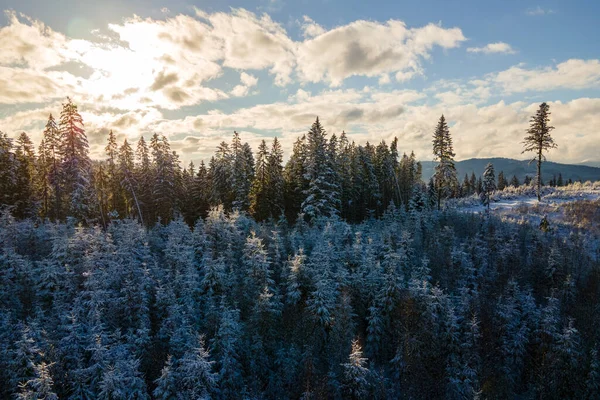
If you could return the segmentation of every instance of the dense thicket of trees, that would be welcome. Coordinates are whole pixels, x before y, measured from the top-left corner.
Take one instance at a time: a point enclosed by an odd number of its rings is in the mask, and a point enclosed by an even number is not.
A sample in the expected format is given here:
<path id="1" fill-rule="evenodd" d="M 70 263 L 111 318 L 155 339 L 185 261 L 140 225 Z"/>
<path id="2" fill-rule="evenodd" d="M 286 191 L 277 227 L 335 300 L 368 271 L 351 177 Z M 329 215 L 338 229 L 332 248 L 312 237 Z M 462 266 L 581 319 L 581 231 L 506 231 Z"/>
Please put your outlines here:
<path id="1" fill-rule="evenodd" d="M 181 218 L 148 230 L 132 219 L 114 220 L 105 228 L 76 226 L 73 220 L 63 223 L 20 221 L 5 212 L 0 218 L 0 397 L 43 398 L 151 398 L 402 398 L 599 398 L 598 332 L 600 288 L 599 262 L 585 253 L 585 237 L 577 234 L 564 238 L 529 225 L 508 223 L 486 216 L 390 207 L 380 218 L 350 225 L 336 216 L 293 224 L 254 221 L 241 213 L 214 208 L 191 229 Z"/>

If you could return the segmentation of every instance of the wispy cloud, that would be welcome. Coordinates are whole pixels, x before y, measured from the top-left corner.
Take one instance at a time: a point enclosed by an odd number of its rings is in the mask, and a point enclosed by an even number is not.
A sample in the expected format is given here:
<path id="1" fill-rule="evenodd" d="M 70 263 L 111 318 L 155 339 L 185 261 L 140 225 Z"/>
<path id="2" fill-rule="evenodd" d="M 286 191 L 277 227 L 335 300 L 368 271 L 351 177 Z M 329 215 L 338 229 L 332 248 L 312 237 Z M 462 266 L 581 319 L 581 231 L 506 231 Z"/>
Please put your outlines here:
<path id="1" fill-rule="evenodd" d="M 508 44 L 503 42 L 495 42 L 482 47 L 471 47 L 467 48 L 467 52 L 476 53 L 480 53 L 489 54 L 494 53 L 513 54 L 517 52 Z"/>
<path id="2" fill-rule="evenodd" d="M 537 7 L 527 9 L 525 13 L 530 16 L 538 16 L 554 14 L 557 12 L 555 10 L 548 8 L 542 8 L 542 7 L 538 5 Z"/>

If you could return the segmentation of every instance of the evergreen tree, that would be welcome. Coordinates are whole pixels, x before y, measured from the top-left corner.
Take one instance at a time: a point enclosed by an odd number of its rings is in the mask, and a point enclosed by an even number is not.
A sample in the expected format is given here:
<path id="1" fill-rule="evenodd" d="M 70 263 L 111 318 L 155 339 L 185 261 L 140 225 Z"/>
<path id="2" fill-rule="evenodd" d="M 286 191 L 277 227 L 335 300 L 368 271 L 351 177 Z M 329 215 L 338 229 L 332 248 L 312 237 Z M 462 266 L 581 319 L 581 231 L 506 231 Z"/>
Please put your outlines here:
<path id="1" fill-rule="evenodd" d="M 434 161 L 439 161 L 435 168 L 434 179 L 437 192 L 437 208 L 440 209 L 440 203 L 442 199 L 450 197 L 454 192 L 458 185 L 456 170 L 454 163 L 454 158 L 455 154 L 453 148 L 452 141 L 447 123 L 442 114 L 434 133 L 433 145 Z"/>
<path id="2" fill-rule="evenodd" d="M 152 172 L 150 154 L 147 144 L 143 136 L 141 136 L 137 144 L 135 156 L 136 160 L 135 170 L 134 174 L 137 185 L 137 190 L 141 216 L 145 217 L 146 224 L 150 224 L 153 220 L 151 212 L 152 200 Z"/>
<path id="3" fill-rule="evenodd" d="M 224 142 L 221 142 L 210 164 L 210 171 L 212 182 L 212 199 L 215 204 L 222 204 L 226 211 L 231 210 L 234 197 L 230 184 L 232 177 L 232 164 L 233 158 L 228 144 Z"/>
<path id="4" fill-rule="evenodd" d="M 175 208 L 175 200 L 173 194 L 178 192 L 179 175 L 180 169 L 178 161 L 175 156 L 171 151 L 168 139 L 164 136 L 161 138 L 155 133 L 151 139 L 150 148 L 152 152 L 153 164 L 153 181 L 152 190 L 154 210 L 156 217 L 160 219 L 163 223 L 167 223 L 173 219 Z"/>
<path id="5" fill-rule="evenodd" d="M 62 161 L 60 172 L 66 207 L 66 215 L 60 210 L 59 214 L 61 218 L 67 215 L 72 216 L 85 221 L 90 218 L 93 208 L 93 197 L 91 191 L 91 161 L 89 157 L 88 141 L 83 126 L 83 121 L 75 104 L 67 97 L 67 102 L 63 104 L 63 108 L 60 116 L 59 131 L 61 139 L 60 150 Z"/>
<path id="6" fill-rule="evenodd" d="M 122 193 L 118 167 L 118 147 L 115 135 L 111 129 L 109 132 L 108 142 L 105 150 L 107 157 L 106 164 L 107 162 L 106 170 L 109 208 L 111 212 L 115 212 L 122 217 L 126 217 L 124 200 L 122 197 Z"/>
<path id="7" fill-rule="evenodd" d="M 20 385 L 20 393 L 16 396 L 18 400 L 36 400 L 40 399 L 49 400 L 58 400 L 58 397 L 54 391 L 54 383 L 49 370 L 51 366 L 43 362 L 39 364 L 34 365 L 35 377 Z"/>
<path id="8" fill-rule="evenodd" d="M 540 105 L 538 110 L 534 116 L 530 119 L 530 127 L 527 131 L 527 135 L 523 141 L 524 149 L 522 153 L 529 152 L 535 152 L 536 154 L 532 161 L 537 163 L 537 173 L 536 180 L 538 201 L 541 201 L 542 172 L 541 171 L 542 162 L 546 160 L 544 153 L 545 152 L 557 147 L 557 146 L 550 134 L 554 127 L 549 125 L 550 119 L 549 105 L 545 102 Z"/>
<path id="9" fill-rule="evenodd" d="M 243 211 L 247 211 L 249 207 L 249 196 L 254 175 L 254 158 L 250 146 L 246 143 L 242 144 L 238 133 L 234 130 L 234 136 L 232 141 L 231 150 L 232 163 L 231 168 L 232 187 L 233 197 L 232 206 Z"/>
<path id="10" fill-rule="evenodd" d="M 193 196 L 194 200 L 193 205 L 195 209 L 195 215 L 198 217 L 206 218 L 210 207 L 211 185 L 209 173 L 203 161 L 201 161 L 193 183 Z"/>
<path id="11" fill-rule="evenodd" d="M 44 216 L 53 219 L 59 218 L 59 211 L 62 206 L 62 198 L 60 174 L 60 166 L 61 162 L 60 153 L 60 133 L 52 114 L 50 114 L 43 133 L 43 138 L 40 144 L 39 155 L 40 155 L 41 183 L 42 208 Z"/>
<path id="12" fill-rule="evenodd" d="M 362 357 L 363 355 L 361 347 L 357 340 L 352 341 L 352 352 L 350 353 L 348 362 L 341 365 L 344 367 L 344 390 L 349 399 L 361 399 L 367 396 L 369 388 L 369 370 L 365 366 L 367 359 Z"/>
<path id="13" fill-rule="evenodd" d="M 339 211 L 339 191 L 337 183 L 337 177 L 334 170 L 331 158 L 331 154 L 328 154 L 326 134 L 317 117 L 307 135 L 306 172 L 305 176 L 308 181 L 308 187 L 304 193 L 306 197 L 302 203 L 301 208 L 302 213 L 311 219 L 336 215 Z"/>
<path id="14" fill-rule="evenodd" d="M 508 182 L 505 177 L 503 171 L 500 171 L 498 174 L 498 179 L 497 190 L 501 191 L 504 190 L 505 187 L 508 186 Z"/>
<path id="15" fill-rule="evenodd" d="M 308 181 L 306 177 L 306 161 L 307 153 L 306 134 L 296 140 L 293 146 L 292 154 L 285 167 L 284 174 L 284 206 L 287 219 L 291 222 L 294 222 L 301 210 L 301 205 L 304 199 L 304 194 L 308 188 Z"/>
<path id="16" fill-rule="evenodd" d="M 136 181 L 135 170 L 135 159 L 133 149 L 125 138 L 123 145 L 119 148 L 118 159 L 118 170 L 120 181 L 120 187 L 124 188 L 125 208 L 127 213 L 126 216 L 136 215 L 143 224 L 143 217 L 137 192 L 138 185 Z"/>
<path id="17" fill-rule="evenodd" d="M 515 176 L 517 175 L 513 175 L 512 179 L 511 177 L 510 185 L 516 188 L 517 187 L 521 186 L 520 185 L 519 179 Z"/>
<path id="18" fill-rule="evenodd" d="M 492 163 L 488 163 L 483 174 L 482 187 L 481 197 L 483 205 L 487 207 L 488 213 L 490 209 L 491 196 L 496 189 L 496 180 L 495 175 L 494 168 Z"/>
<path id="19" fill-rule="evenodd" d="M 255 220 L 260 222 L 267 218 L 271 212 L 267 201 L 268 195 L 269 178 L 268 173 L 268 152 L 265 140 L 262 140 L 259 146 L 256 161 L 256 171 L 250 194 L 250 211 Z"/>
<path id="20" fill-rule="evenodd" d="M 14 152 L 16 167 L 16 181 L 14 197 L 14 207 L 13 214 L 18 218 L 22 218 L 33 217 L 37 215 L 37 209 L 35 190 L 35 184 L 36 162 L 34 147 L 32 142 L 24 131 L 17 138 Z"/>
<path id="21" fill-rule="evenodd" d="M 563 180 L 562 173 L 559 173 L 558 178 L 556 184 L 556 185 L 560 187 L 564 186 L 564 182 Z"/>
<path id="22" fill-rule="evenodd" d="M 284 213 L 284 189 L 283 164 L 283 151 L 279 141 L 276 136 L 273 140 L 270 152 L 268 156 L 267 177 L 268 177 L 267 196 L 267 203 L 269 206 L 270 214 L 273 219 L 279 218 Z"/>

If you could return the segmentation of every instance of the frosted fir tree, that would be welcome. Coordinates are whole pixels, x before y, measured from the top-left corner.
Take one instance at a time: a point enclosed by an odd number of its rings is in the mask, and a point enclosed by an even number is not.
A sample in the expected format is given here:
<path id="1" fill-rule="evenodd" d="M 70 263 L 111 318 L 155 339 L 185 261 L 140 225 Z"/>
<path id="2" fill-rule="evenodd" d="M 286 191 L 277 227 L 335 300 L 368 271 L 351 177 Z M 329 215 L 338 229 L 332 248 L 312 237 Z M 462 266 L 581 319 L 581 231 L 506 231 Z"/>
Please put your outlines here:
<path id="1" fill-rule="evenodd" d="M 177 399 L 180 388 L 176 371 L 172 356 L 169 355 L 159 377 L 155 381 L 156 387 L 153 394 L 157 400 L 170 400 Z"/>
<path id="2" fill-rule="evenodd" d="M 322 333 L 326 333 L 330 329 L 334 322 L 333 316 L 338 292 L 336 283 L 331 278 L 329 273 L 326 269 L 319 277 L 316 277 L 315 289 L 310 293 L 306 303 L 306 309 L 310 314 L 317 326 L 323 330 Z"/>
<path id="3" fill-rule="evenodd" d="M 600 360 L 598 356 L 598 350 L 596 345 L 590 351 L 590 362 L 588 372 L 586 377 L 584 393 L 585 393 L 585 399 L 589 399 L 589 400 L 597 398 L 600 396 Z"/>
<path id="4" fill-rule="evenodd" d="M 152 220 L 151 216 L 152 196 L 152 179 L 153 181 L 150 153 L 147 143 L 143 136 L 141 136 L 137 144 L 135 154 L 135 170 L 134 174 L 137 185 L 138 200 L 140 204 L 141 214 L 146 217 L 146 224 L 149 224 Z"/>
<path id="5" fill-rule="evenodd" d="M 370 386 L 369 383 L 370 370 L 366 367 L 367 359 L 363 357 L 362 349 L 357 339 L 352 342 L 352 350 L 349 356 L 347 363 L 342 364 L 344 372 L 343 385 L 343 391 L 350 399 L 361 399 L 368 395 Z"/>
<path id="6" fill-rule="evenodd" d="M 266 288 L 271 291 L 275 283 L 271 276 L 270 263 L 270 259 L 261 239 L 256 236 L 255 232 L 251 232 L 251 236 L 246 239 L 246 243 L 243 252 L 243 261 L 245 269 L 244 278 L 244 292 L 250 302 L 256 301 L 261 292 Z"/>
<path id="7" fill-rule="evenodd" d="M 39 148 L 41 175 L 40 177 L 42 189 L 42 200 L 43 214 L 53 219 L 58 218 L 58 213 L 61 208 L 62 193 L 61 191 L 60 168 L 61 161 L 60 154 L 60 133 L 54 117 L 50 114 L 43 133 L 43 137 Z"/>
<path id="8" fill-rule="evenodd" d="M 185 353 L 181 359 L 177 361 L 177 367 L 175 373 L 175 385 L 179 398 L 186 399 L 209 399 L 216 388 L 217 380 L 217 375 L 212 370 L 214 362 L 209 360 L 209 352 L 206 350 L 203 337 L 199 337 L 198 342 L 192 349 Z"/>
<path id="9" fill-rule="evenodd" d="M 284 213 L 284 194 L 283 159 L 283 150 L 279 141 L 276 136 L 273 140 L 270 152 L 268 156 L 267 175 L 268 179 L 267 192 L 267 197 L 266 201 L 269 207 L 270 215 L 273 219 L 279 218 Z"/>
<path id="10" fill-rule="evenodd" d="M 492 163 L 488 163 L 483 173 L 482 186 L 483 189 L 480 195 L 481 199 L 483 205 L 487 207 L 488 214 L 490 210 L 491 196 L 496 189 L 496 181 L 494 168 Z"/>
<path id="11" fill-rule="evenodd" d="M 255 175 L 250 193 L 250 212 L 256 221 L 264 221 L 270 214 L 270 209 L 268 200 L 269 180 L 268 150 L 265 140 L 262 140 L 259 146 L 256 161 L 256 168 Z"/>
<path id="12" fill-rule="evenodd" d="M 13 215 L 18 218 L 22 218 L 33 217 L 37 215 L 38 207 L 37 195 L 35 178 L 37 174 L 37 163 L 33 143 L 26 133 L 24 131 L 16 138 L 14 151 L 16 166 L 16 183 L 14 196 L 15 204 Z"/>
<path id="13" fill-rule="evenodd" d="M 233 156 L 229 146 L 226 142 L 221 142 L 217 148 L 217 150 L 209 165 L 212 184 L 212 200 L 213 204 L 222 204 L 225 210 L 231 210 L 234 195 L 232 191 L 231 182 L 233 170 Z"/>
<path id="14" fill-rule="evenodd" d="M 308 188 L 308 181 L 306 177 L 306 164 L 307 152 L 306 135 L 303 135 L 294 142 L 292 153 L 288 161 L 285 166 L 284 173 L 284 206 L 287 219 L 293 223 L 301 211 L 301 205 L 305 197 L 304 193 Z"/>
<path id="15" fill-rule="evenodd" d="M 243 211 L 247 211 L 249 207 L 249 197 L 255 170 L 254 159 L 251 148 L 247 142 L 242 145 L 239 133 L 234 131 L 234 135 L 231 146 L 232 165 L 231 178 L 233 200 L 232 205 L 233 207 Z"/>
<path id="16" fill-rule="evenodd" d="M 139 371 L 139 360 L 133 359 L 129 356 L 125 356 L 125 358 L 116 360 L 113 364 L 108 365 L 103 372 L 99 387 L 100 390 L 98 394 L 98 399 L 110 399 L 121 400 L 134 399 L 145 400 L 150 398 L 148 394 L 145 382 L 142 375 Z"/>
<path id="17" fill-rule="evenodd" d="M 542 171 L 541 173 L 542 162 L 547 160 L 544 153 L 557 147 L 551 135 L 551 131 L 555 129 L 550 123 L 550 118 L 549 105 L 545 102 L 540 105 L 538 110 L 535 115 L 531 117 L 530 123 L 530 127 L 527 131 L 527 135 L 523 141 L 524 149 L 521 153 L 530 152 L 534 152 L 535 156 L 530 162 L 536 162 L 537 169 L 536 180 L 537 199 L 541 202 Z"/>
<path id="18" fill-rule="evenodd" d="M 136 215 L 143 225 L 143 218 L 137 192 L 137 184 L 135 176 L 135 164 L 134 153 L 132 148 L 126 138 L 119 149 L 118 158 L 118 165 L 119 185 L 124 189 L 125 195 L 125 208 L 128 216 Z"/>
<path id="19" fill-rule="evenodd" d="M 105 150 L 107 156 L 106 163 L 107 186 L 108 192 L 109 211 L 118 213 L 123 217 L 125 216 L 120 181 L 118 174 L 118 169 L 117 165 L 118 159 L 118 147 L 115 135 L 111 129 L 109 132 L 108 141 Z"/>
<path id="20" fill-rule="evenodd" d="M 325 129 L 321 126 L 318 117 L 307 134 L 307 144 L 306 171 L 305 176 L 308 181 L 308 188 L 304 193 L 306 197 L 302 203 L 301 210 L 308 218 L 315 219 L 323 216 L 327 217 L 337 215 L 339 208 L 339 189 L 337 183 L 337 177 L 333 168 L 332 161 L 328 155 L 328 144 Z"/>
<path id="21" fill-rule="evenodd" d="M 294 255 L 294 257 L 289 260 L 289 272 L 287 277 L 286 296 L 286 302 L 291 305 L 296 305 L 302 297 L 302 276 L 304 272 L 306 258 L 303 249 L 299 249 L 298 253 Z"/>
<path id="22" fill-rule="evenodd" d="M 63 183 L 67 215 L 84 220 L 89 219 L 94 208 L 91 181 L 91 161 L 89 157 L 89 147 L 83 124 L 82 118 L 78 111 L 77 106 L 67 97 L 67 102 L 63 104 L 60 118 L 59 129 L 61 138 L 60 151 L 62 160 L 61 169 L 61 179 Z"/>
<path id="23" fill-rule="evenodd" d="M 458 184 L 457 174 L 454 159 L 455 155 L 449 129 L 444 116 L 442 115 L 435 130 L 433 140 L 433 147 L 434 161 L 438 161 L 433 178 L 435 184 L 437 199 L 437 209 L 439 210 L 442 199 L 452 196 Z"/>
<path id="24" fill-rule="evenodd" d="M 54 382 L 50 373 L 50 369 L 53 365 L 42 362 L 33 366 L 34 369 L 35 377 L 20 385 L 19 388 L 19 393 L 15 396 L 19 400 L 36 400 L 40 399 L 49 400 L 58 400 L 58 396 L 54 391 Z"/>
<path id="25" fill-rule="evenodd" d="M 210 209 L 211 187 L 209 172 L 203 160 L 201 161 L 194 179 L 192 191 L 193 198 L 194 200 L 193 205 L 196 217 L 206 218 Z"/>
<path id="26" fill-rule="evenodd" d="M 168 140 L 165 136 L 159 137 L 156 133 L 151 137 L 150 147 L 152 155 L 153 171 L 152 193 L 153 209 L 155 216 L 161 220 L 161 222 L 166 223 L 170 222 L 173 217 L 175 203 L 174 194 L 177 188 L 178 172 L 179 166 L 171 150 Z"/>
<path id="27" fill-rule="evenodd" d="M 239 350 L 240 350 L 241 328 L 239 320 L 239 310 L 235 309 L 231 309 L 222 302 L 220 312 L 221 317 L 216 335 L 211 341 L 210 350 L 216 362 L 215 368 L 218 375 L 218 385 L 220 393 L 223 398 L 239 398 L 244 386 Z"/>

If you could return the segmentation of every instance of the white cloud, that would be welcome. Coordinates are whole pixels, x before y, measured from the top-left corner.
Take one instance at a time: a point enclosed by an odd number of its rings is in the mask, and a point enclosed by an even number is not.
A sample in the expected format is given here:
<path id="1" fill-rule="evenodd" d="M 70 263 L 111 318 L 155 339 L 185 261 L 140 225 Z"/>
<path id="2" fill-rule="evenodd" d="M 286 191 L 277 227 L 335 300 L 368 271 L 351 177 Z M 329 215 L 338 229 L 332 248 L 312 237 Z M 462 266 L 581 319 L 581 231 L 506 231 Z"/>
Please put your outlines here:
<path id="1" fill-rule="evenodd" d="M 0 52 L 0 65 L 8 66 L 13 65 L 25 66 L 31 69 L 41 70 L 58 65 L 69 59 L 71 55 L 67 47 L 68 40 L 65 36 L 54 31 L 47 27 L 41 22 L 30 18 L 21 14 L 18 16 L 14 11 L 5 11 L 9 24 L 0 29 L 0 43 L 2 43 L 2 49 Z"/>
<path id="2" fill-rule="evenodd" d="M 539 16 L 544 15 L 555 14 L 556 12 L 552 9 L 547 8 L 543 8 L 539 5 L 533 8 L 529 8 L 525 13 L 530 16 Z"/>
<path id="3" fill-rule="evenodd" d="M 247 95 L 249 89 L 257 84 L 258 80 L 255 76 L 245 73 L 247 72 L 242 72 L 240 76 L 240 84 L 235 86 L 231 93 L 233 96 L 240 97 Z"/>
<path id="4" fill-rule="evenodd" d="M 432 24 L 419 28 L 407 28 L 403 21 L 391 20 L 385 23 L 360 20 L 324 32 L 299 44 L 297 55 L 298 71 L 300 79 L 311 82 L 327 82 L 332 86 L 339 86 L 345 79 L 355 75 L 371 77 L 381 76 L 388 73 L 396 73 L 397 81 L 404 81 L 422 72 L 421 61 L 429 58 L 431 49 L 436 46 L 448 49 L 459 46 L 465 38 L 459 28 L 445 29 L 437 25 Z"/>
<path id="5" fill-rule="evenodd" d="M 487 104 L 505 94 L 600 87 L 600 61 L 571 59 L 549 67 L 529 67 L 520 64 L 506 70 L 465 81 L 436 81 L 423 91 L 405 90 L 384 91 L 377 88 L 319 90 L 319 86 L 303 85 L 283 101 L 246 107 L 227 113 L 215 110 L 179 119 L 166 119 L 162 111 L 253 93 L 258 84 L 257 71 L 267 70 L 277 85 L 313 82 L 339 86 L 348 78 L 356 75 L 377 78 L 380 85 L 405 81 L 424 74 L 424 66 L 435 47 L 451 50 L 466 40 L 459 28 L 446 29 L 434 24 L 409 29 L 402 21 L 392 20 L 386 22 L 358 21 L 327 30 L 306 16 L 301 27 L 305 39 L 293 41 L 283 27 L 268 16 L 236 9 L 230 12 L 207 13 L 197 10 L 196 16 L 164 15 L 162 20 L 134 17 L 109 26 L 113 36 L 99 36 L 93 41 L 69 38 L 32 19 L 8 12 L 9 24 L 0 29 L 0 104 L 19 104 L 18 110 L 29 105 L 36 109 L 2 113 L 0 128 L 14 135 L 24 130 L 38 140 L 49 112 L 60 113 L 60 101 L 67 95 L 74 97 L 82 112 L 93 156 L 102 157 L 107 129 L 114 129 L 120 136 L 135 140 L 140 135 L 156 131 L 171 136 L 174 149 L 181 149 L 184 160 L 210 157 L 219 141 L 229 139 L 234 128 L 255 146 L 261 138 L 260 130 L 279 133 L 288 156 L 294 138 L 308 129 L 318 113 L 329 133 L 348 132 L 351 139 L 363 143 L 399 137 L 402 151 L 414 150 L 421 159 L 430 159 L 431 132 L 442 112 L 450 120 L 458 158 L 495 156 L 522 157 L 518 147 L 536 104 L 521 102 Z M 600 99 L 578 99 L 567 103 L 551 102 L 552 121 L 560 151 L 550 155 L 553 160 L 567 162 L 595 159 L 600 121 Z M 225 92 L 210 81 L 222 75 L 226 67 L 239 71 L 240 81 L 231 91 Z M 501 42 L 467 50 L 478 53 L 514 51 L 509 45 Z M 66 63 L 85 66 L 91 73 L 78 75 Z"/>
<path id="6" fill-rule="evenodd" d="M 326 31 L 324 28 L 309 17 L 305 15 L 303 18 L 304 23 L 301 26 L 304 38 L 313 38 L 321 35 L 325 33 Z"/>
<path id="7" fill-rule="evenodd" d="M 489 75 L 489 80 L 502 88 L 505 93 L 515 93 L 531 91 L 546 91 L 558 89 L 582 89 L 600 87 L 600 60 L 595 59 L 589 60 L 571 59 L 558 64 L 554 67 L 527 69 L 520 66 L 516 66 L 501 72 Z"/>
<path id="8" fill-rule="evenodd" d="M 248 87 L 251 87 L 256 85 L 258 81 L 258 78 L 245 72 L 242 72 L 240 78 L 242 84 Z"/>
<path id="9" fill-rule="evenodd" d="M 467 48 L 467 52 L 489 54 L 494 53 L 513 54 L 517 52 L 508 44 L 503 42 L 495 42 L 482 47 L 471 47 Z"/>
<path id="10" fill-rule="evenodd" d="M 291 81 L 290 75 L 294 66 L 294 53 L 295 45 L 281 25 L 273 21 L 267 14 L 263 14 L 260 18 L 253 13 L 242 9 L 234 9 L 229 13 L 221 13 L 207 14 L 197 9 L 197 16 L 206 20 L 210 23 L 210 36 L 219 45 L 220 57 L 223 61 L 223 66 L 238 69 L 268 69 L 275 77 L 275 84 L 284 85 Z"/>

